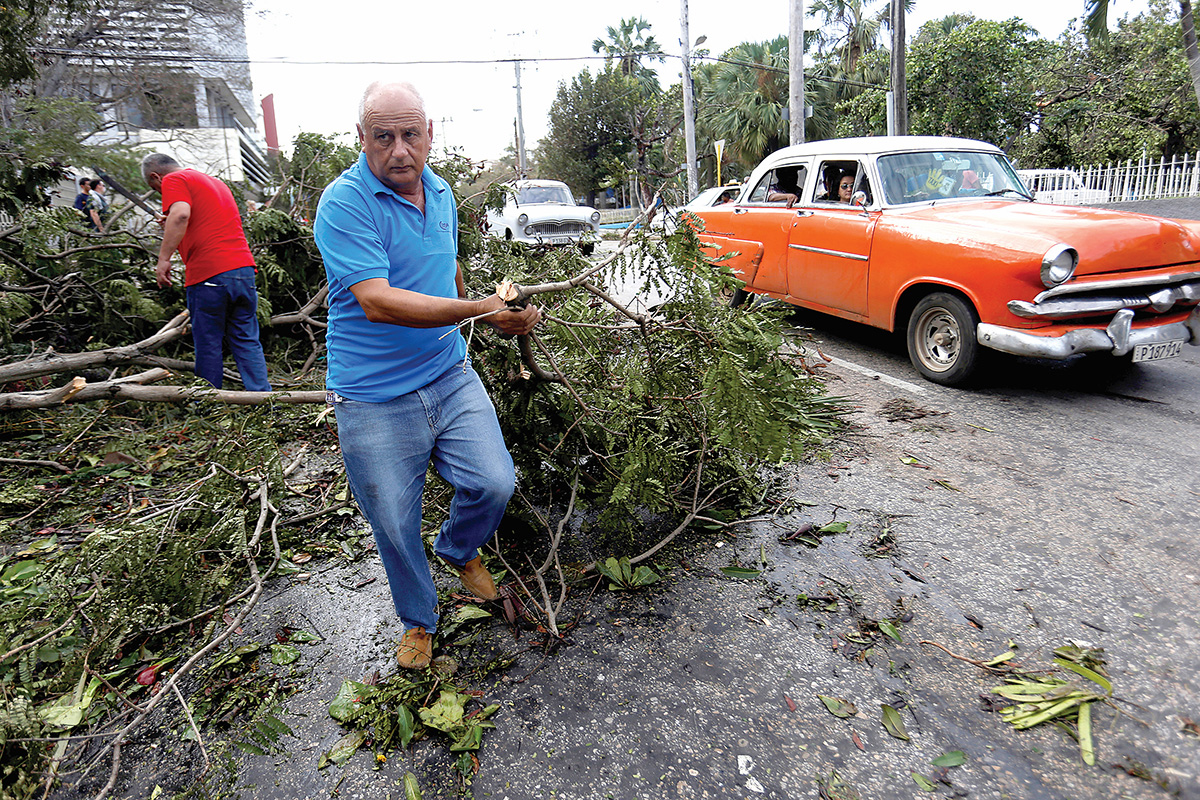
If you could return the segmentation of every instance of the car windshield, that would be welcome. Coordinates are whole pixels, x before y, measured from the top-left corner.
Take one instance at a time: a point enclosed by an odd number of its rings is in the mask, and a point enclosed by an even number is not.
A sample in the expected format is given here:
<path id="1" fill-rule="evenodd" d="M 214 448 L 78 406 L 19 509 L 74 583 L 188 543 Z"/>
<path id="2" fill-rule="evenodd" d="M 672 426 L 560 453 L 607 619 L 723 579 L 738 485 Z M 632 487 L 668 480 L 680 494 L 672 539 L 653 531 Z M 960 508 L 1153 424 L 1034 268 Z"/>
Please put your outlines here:
<path id="1" fill-rule="evenodd" d="M 518 205 L 537 204 L 551 204 L 574 205 L 573 199 L 565 186 L 528 186 L 519 189 L 517 199 Z"/>
<path id="2" fill-rule="evenodd" d="M 917 152 L 882 156 L 877 161 L 886 200 L 889 204 L 913 203 L 938 199 L 1009 194 L 1029 197 L 1004 156 L 991 153 L 965 152 Z"/>

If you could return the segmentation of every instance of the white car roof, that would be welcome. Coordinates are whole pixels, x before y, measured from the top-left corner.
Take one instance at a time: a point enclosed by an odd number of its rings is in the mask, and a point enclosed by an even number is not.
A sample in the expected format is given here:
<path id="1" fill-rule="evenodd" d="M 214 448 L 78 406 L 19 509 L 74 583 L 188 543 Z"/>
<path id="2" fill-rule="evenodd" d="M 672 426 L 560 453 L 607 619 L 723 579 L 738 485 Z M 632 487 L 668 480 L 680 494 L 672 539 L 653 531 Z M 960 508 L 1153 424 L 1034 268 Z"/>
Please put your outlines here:
<path id="1" fill-rule="evenodd" d="M 770 155 L 767 160 L 773 161 L 817 155 L 832 156 L 878 155 L 898 152 L 968 150 L 1002 153 L 1001 149 L 987 142 L 955 137 L 921 136 L 879 136 L 821 140 L 786 147 Z"/>
<path id="2" fill-rule="evenodd" d="M 549 187 L 568 186 L 564 182 L 555 180 L 537 179 L 522 179 L 514 182 L 514 185 L 519 188 L 534 187 Z"/>

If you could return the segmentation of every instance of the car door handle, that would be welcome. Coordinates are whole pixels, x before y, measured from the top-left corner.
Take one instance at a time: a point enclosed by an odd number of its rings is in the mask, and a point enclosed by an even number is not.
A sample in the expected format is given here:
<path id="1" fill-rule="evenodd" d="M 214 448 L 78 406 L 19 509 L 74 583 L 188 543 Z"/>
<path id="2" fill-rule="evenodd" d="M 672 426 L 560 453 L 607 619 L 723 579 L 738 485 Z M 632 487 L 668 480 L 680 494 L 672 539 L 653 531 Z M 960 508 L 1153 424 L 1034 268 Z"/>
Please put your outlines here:
<path id="1" fill-rule="evenodd" d="M 796 211 L 796 217 L 806 217 L 811 216 L 815 213 L 812 210 L 802 209 Z"/>

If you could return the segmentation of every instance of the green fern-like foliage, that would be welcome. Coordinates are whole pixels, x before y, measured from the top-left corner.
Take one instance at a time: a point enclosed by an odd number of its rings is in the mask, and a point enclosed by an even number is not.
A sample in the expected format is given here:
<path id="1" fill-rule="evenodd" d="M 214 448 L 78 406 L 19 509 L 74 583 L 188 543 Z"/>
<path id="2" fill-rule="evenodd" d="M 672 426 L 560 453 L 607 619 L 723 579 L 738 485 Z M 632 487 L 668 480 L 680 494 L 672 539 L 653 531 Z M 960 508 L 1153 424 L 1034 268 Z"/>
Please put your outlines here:
<path id="1" fill-rule="evenodd" d="M 837 427 L 837 410 L 818 383 L 780 351 L 785 323 L 782 312 L 731 310 L 722 297 L 736 284 L 727 271 L 703 258 L 694 232 L 684 227 L 666 241 L 641 235 L 633 247 L 590 280 L 624 299 L 639 295 L 655 305 L 642 327 L 584 288 L 537 295 L 534 299 L 548 320 L 536 331 L 535 359 L 545 371 L 565 375 L 564 383 L 524 377 L 516 342 L 480 332 L 472 338 L 474 364 L 488 385 L 518 469 L 521 489 L 545 501 L 564 498 L 578 472 L 582 496 L 601 513 L 601 523 L 619 528 L 633 526 L 636 512 L 677 513 L 691 508 L 694 497 L 707 506 L 744 507 L 760 482 L 759 465 L 801 458 L 806 448 Z M 471 263 L 466 282 L 480 294 L 504 276 L 524 285 L 564 280 L 592 266 L 574 249 L 541 249 L 488 239 Z"/>

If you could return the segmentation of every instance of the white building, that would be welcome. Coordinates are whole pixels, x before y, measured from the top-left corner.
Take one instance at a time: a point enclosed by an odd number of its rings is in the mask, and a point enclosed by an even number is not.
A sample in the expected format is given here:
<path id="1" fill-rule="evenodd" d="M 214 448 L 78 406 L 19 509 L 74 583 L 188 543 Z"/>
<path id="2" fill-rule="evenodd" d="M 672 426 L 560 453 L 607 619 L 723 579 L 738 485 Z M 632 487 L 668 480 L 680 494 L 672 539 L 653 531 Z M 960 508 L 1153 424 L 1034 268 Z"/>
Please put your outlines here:
<path id="1" fill-rule="evenodd" d="M 165 152 L 183 164 L 228 180 L 262 187 L 270 182 L 258 108 L 254 105 L 241 0 L 190 0 L 150 4 L 147 0 L 113 0 L 110 6 L 82 24 L 64 25 L 62 31 L 51 31 L 46 52 L 61 58 L 54 92 L 95 102 L 106 126 L 90 140 L 94 143 L 139 145 L 147 152 Z"/>

